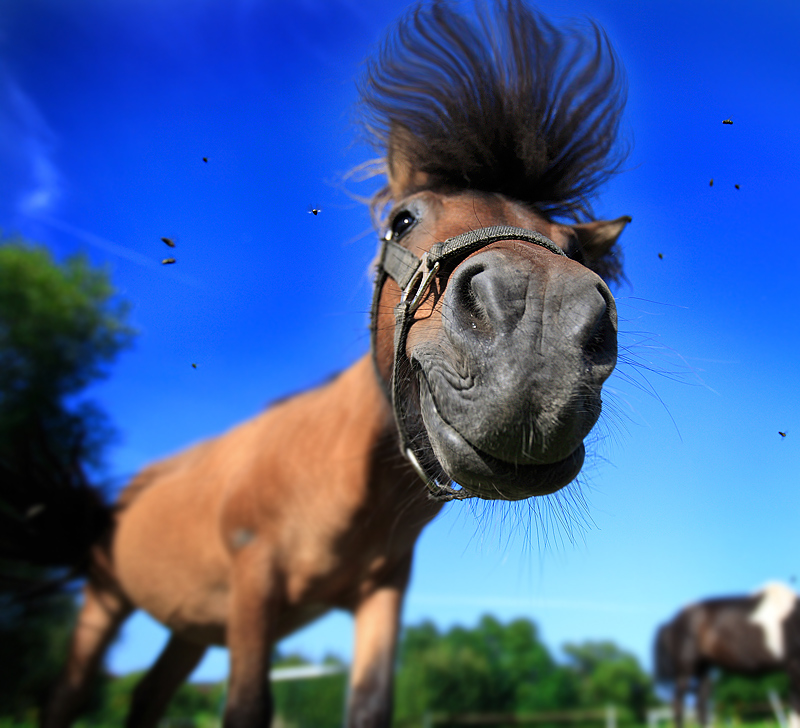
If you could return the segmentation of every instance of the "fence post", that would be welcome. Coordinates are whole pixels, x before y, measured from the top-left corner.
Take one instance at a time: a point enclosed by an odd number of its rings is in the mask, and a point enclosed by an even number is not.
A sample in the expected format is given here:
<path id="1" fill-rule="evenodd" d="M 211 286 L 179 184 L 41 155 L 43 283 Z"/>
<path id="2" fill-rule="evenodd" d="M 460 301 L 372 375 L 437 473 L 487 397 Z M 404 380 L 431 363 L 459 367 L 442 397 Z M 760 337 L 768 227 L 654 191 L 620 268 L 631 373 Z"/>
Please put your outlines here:
<path id="1" fill-rule="evenodd" d="M 606 706 L 605 719 L 606 717 L 606 728 L 617 728 L 616 710 L 614 705 L 610 704 Z"/>
<path id="2" fill-rule="evenodd" d="M 769 701 L 774 713 L 780 728 L 787 728 L 787 723 L 786 716 L 781 699 L 775 690 L 770 689 L 768 692 Z"/>

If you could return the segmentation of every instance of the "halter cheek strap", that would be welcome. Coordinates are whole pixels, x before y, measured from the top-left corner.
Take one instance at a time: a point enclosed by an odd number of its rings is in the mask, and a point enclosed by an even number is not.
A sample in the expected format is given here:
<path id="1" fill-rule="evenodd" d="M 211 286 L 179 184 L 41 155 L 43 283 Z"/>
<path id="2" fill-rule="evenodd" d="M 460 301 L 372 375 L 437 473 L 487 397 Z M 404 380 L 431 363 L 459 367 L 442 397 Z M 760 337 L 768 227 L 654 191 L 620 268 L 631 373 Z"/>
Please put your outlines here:
<path id="1" fill-rule="evenodd" d="M 555 254 L 566 257 L 565 253 L 545 236 L 535 231 L 509 226 L 493 226 L 463 233 L 433 245 L 421 258 L 390 238 L 384 239 L 377 265 L 377 273 L 373 297 L 371 328 L 373 358 L 377 368 L 377 339 L 378 313 L 381 292 L 387 277 L 391 277 L 402 290 L 401 300 L 394 310 L 395 323 L 393 368 L 388 394 L 391 401 L 399 438 L 400 449 L 426 485 L 433 500 L 445 501 L 475 497 L 463 489 L 454 489 L 452 479 L 443 484 L 422 464 L 410 439 L 406 424 L 408 418 L 402 394 L 403 386 L 407 383 L 410 373 L 406 351 L 407 336 L 416 310 L 424 298 L 441 265 L 451 260 L 462 258 L 492 243 L 504 240 L 520 240 L 544 247 Z"/>

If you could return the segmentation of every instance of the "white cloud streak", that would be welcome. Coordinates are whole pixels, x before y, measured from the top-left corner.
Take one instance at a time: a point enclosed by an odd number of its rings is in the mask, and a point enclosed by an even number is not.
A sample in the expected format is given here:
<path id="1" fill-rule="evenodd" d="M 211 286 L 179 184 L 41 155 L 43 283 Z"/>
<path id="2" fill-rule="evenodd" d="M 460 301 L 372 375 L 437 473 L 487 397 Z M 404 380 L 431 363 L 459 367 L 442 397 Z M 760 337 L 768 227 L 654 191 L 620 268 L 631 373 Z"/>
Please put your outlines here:
<path id="1" fill-rule="evenodd" d="M 62 183 L 61 176 L 52 158 L 56 142 L 56 137 L 33 101 L 20 87 L 5 67 L 0 64 L 0 164 L 4 171 L 6 189 L 10 192 L 17 212 L 26 215 L 52 210 L 62 193 Z"/>
<path id="2" fill-rule="evenodd" d="M 89 245 L 108 254 L 154 271 L 163 265 L 154 257 L 150 257 L 132 249 L 106 239 L 46 214 L 39 213 L 30 215 L 34 219 L 64 233 L 68 234 Z M 196 279 L 181 272 L 171 271 L 170 278 L 197 289 L 207 290 L 206 286 Z"/>
<path id="3" fill-rule="evenodd" d="M 68 234 L 106 253 L 144 267 L 152 269 L 158 268 L 159 264 L 154 258 L 146 256 L 136 251 L 76 227 L 66 222 L 42 213 L 32 212 L 28 214 L 35 219 L 55 229 Z"/>

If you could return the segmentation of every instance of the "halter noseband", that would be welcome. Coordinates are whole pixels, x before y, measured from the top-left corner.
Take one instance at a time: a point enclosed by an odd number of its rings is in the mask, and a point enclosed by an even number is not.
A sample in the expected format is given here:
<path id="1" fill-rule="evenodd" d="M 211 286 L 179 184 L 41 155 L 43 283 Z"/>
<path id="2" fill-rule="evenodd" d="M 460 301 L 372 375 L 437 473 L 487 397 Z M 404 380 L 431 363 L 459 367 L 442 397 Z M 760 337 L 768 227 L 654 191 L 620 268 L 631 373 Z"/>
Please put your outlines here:
<path id="1" fill-rule="evenodd" d="M 388 236 L 384 238 L 377 264 L 377 271 L 371 315 L 371 329 L 373 358 L 377 369 L 377 319 L 381 292 L 387 277 L 391 277 L 402 290 L 401 300 L 394 310 L 395 322 L 393 368 L 389 393 L 399 437 L 400 449 L 427 486 L 432 499 L 442 501 L 475 497 L 463 489 L 457 490 L 452 487 L 453 481 L 443 484 L 425 470 L 415 452 L 408 433 L 401 389 L 403 378 L 408 378 L 407 357 L 405 351 L 408 332 L 413 321 L 413 314 L 419 306 L 442 264 L 453 259 L 462 258 L 492 243 L 504 240 L 520 240 L 541 246 L 558 255 L 567 257 L 563 251 L 545 236 L 535 231 L 509 226 L 494 226 L 466 232 L 435 244 L 420 258 Z"/>

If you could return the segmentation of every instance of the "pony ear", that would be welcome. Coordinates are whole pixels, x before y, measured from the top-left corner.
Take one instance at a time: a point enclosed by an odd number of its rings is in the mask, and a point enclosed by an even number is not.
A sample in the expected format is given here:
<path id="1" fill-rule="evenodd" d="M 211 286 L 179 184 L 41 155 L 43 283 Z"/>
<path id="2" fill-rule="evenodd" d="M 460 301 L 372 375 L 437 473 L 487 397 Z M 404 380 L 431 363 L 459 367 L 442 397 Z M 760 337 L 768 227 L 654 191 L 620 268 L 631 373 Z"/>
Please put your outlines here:
<path id="1" fill-rule="evenodd" d="M 569 226 L 575 234 L 576 242 L 575 252 L 582 263 L 608 281 L 619 283 L 623 277 L 621 258 L 616 247 L 617 240 L 627 224 L 633 220 L 630 216 L 623 216 L 613 220 L 599 220 L 586 223 L 575 224 Z"/>
<path id="2" fill-rule="evenodd" d="M 425 187 L 430 179 L 430 175 L 414 167 L 412 150 L 418 143 L 409 129 L 401 124 L 393 123 L 390 129 L 386 160 L 388 183 L 392 198 L 396 201 L 406 196 L 411 191 Z"/>

